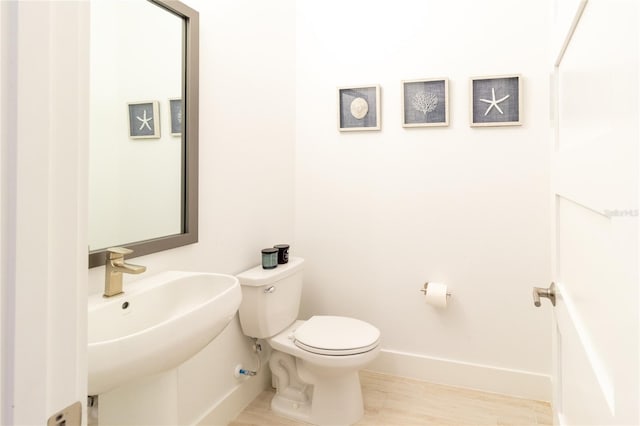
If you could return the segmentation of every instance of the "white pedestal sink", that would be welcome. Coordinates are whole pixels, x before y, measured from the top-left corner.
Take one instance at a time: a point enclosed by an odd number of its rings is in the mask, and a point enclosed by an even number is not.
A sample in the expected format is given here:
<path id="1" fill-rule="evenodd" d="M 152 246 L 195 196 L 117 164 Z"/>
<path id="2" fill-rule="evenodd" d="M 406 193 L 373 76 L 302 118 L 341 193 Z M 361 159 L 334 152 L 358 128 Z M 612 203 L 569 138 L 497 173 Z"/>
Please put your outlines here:
<path id="1" fill-rule="evenodd" d="M 145 278 L 136 282 L 125 285 L 123 294 L 108 298 L 97 295 L 90 296 L 88 303 L 88 368 L 89 372 L 88 389 L 90 395 L 101 394 L 133 380 L 165 371 L 176 367 L 198 352 L 220 333 L 233 318 L 240 304 L 242 296 L 239 282 L 234 276 L 221 274 L 169 271 Z"/>

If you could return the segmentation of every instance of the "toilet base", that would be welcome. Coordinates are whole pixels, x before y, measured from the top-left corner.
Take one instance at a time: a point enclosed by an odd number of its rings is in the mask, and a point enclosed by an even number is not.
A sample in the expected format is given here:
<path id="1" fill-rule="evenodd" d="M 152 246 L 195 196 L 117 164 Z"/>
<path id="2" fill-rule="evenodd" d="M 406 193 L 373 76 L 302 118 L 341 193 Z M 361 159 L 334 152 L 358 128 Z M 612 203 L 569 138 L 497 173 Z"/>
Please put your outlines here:
<path id="1" fill-rule="evenodd" d="M 362 418 L 364 413 L 361 389 L 358 373 L 354 372 L 345 376 L 324 378 L 317 381 L 311 388 L 304 391 L 300 391 L 301 395 L 291 395 L 291 390 L 277 393 L 271 401 L 271 408 L 276 414 L 296 420 L 318 425 L 347 425 L 354 424 Z"/>
<path id="2" fill-rule="evenodd" d="M 269 362 L 277 392 L 271 402 L 271 408 L 277 414 L 296 420 L 318 425 L 347 425 L 355 423 L 360 420 L 364 413 L 361 388 L 358 371 L 351 368 L 347 369 L 328 369 L 278 351 L 274 351 Z"/>
<path id="3" fill-rule="evenodd" d="M 273 412 L 281 416 L 289 418 L 293 420 L 301 421 L 309 423 L 311 416 L 311 404 L 308 402 L 301 402 L 287 398 L 281 395 L 276 394 L 273 398 L 270 405 Z"/>

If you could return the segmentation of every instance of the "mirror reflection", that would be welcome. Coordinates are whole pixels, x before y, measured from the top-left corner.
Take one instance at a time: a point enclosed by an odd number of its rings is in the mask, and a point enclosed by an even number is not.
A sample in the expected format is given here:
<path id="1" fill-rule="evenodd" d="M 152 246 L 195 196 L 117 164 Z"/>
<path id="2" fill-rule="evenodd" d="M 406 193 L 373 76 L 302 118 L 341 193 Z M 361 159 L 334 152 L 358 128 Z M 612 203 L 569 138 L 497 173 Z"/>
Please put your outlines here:
<path id="1" fill-rule="evenodd" d="M 149 1 L 126 1 L 98 0 L 91 3 L 90 157 L 89 170 L 89 235 L 90 251 L 183 233 L 183 198 L 184 185 L 182 116 L 184 37 L 185 21 L 179 16 Z"/>

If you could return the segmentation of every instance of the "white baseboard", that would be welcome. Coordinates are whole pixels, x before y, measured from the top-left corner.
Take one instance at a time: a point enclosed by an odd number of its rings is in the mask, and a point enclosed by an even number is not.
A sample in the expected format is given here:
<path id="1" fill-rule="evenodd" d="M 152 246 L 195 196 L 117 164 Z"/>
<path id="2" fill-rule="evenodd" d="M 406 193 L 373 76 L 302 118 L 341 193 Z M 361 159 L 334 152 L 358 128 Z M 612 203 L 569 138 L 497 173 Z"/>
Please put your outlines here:
<path id="1" fill-rule="evenodd" d="M 236 418 L 259 394 L 271 385 L 271 373 L 267 367 L 257 376 L 248 379 L 242 384 L 236 387 L 217 403 L 194 424 L 198 426 L 215 426 L 226 425 Z"/>
<path id="2" fill-rule="evenodd" d="M 483 391 L 536 400 L 545 401 L 551 401 L 551 377 L 547 375 L 518 370 L 508 369 L 444 359 L 429 357 L 421 355 L 390 350 L 382 350 L 376 360 L 367 366 L 368 370 L 446 385 L 475 389 Z"/>
<path id="3" fill-rule="evenodd" d="M 507 369 L 437 358 L 390 350 L 382 350 L 376 360 L 366 368 L 376 372 L 422 380 L 440 384 L 467 388 L 524 398 L 545 401 L 551 401 L 551 378 L 547 375 L 518 370 Z M 259 375 L 234 388 L 194 424 L 201 426 L 211 426 L 226 425 L 234 419 L 264 390 L 271 386 L 271 375 L 267 368 Z"/>

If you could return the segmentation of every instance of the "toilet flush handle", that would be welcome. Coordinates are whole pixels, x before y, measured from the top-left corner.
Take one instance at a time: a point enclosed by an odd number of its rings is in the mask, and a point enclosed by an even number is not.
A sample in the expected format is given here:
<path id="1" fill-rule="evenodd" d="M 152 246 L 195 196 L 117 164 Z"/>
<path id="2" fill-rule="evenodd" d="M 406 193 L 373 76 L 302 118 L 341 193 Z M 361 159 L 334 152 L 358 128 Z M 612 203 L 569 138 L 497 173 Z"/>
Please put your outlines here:
<path id="1" fill-rule="evenodd" d="M 264 293 L 270 294 L 275 292 L 276 288 L 275 286 L 270 286 L 264 290 Z"/>

